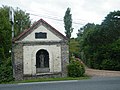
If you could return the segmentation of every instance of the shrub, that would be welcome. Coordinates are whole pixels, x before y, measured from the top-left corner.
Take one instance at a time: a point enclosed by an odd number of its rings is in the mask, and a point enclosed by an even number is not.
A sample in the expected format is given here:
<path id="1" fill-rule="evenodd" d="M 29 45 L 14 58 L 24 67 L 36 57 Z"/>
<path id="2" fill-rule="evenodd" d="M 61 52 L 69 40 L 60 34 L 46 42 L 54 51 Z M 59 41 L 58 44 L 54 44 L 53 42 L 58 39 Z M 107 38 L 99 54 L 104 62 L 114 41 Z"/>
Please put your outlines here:
<path id="1" fill-rule="evenodd" d="M 7 82 L 9 82 L 13 80 L 12 66 L 10 65 L 10 61 L 11 61 L 9 57 L 6 61 L 5 59 L 6 62 L 2 63 L 0 66 L 0 83 Z"/>
<path id="2" fill-rule="evenodd" d="M 71 77 L 79 77 L 84 75 L 85 71 L 84 65 L 79 61 L 74 59 L 75 60 L 71 60 L 69 65 L 67 66 L 68 72 L 68 76 Z"/>
<path id="3" fill-rule="evenodd" d="M 107 70 L 114 70 L 119 71 L 120 69 L 120 65 L 118 61 L 105 59 L 105 61 L 104 59 L 101 65 L 101 68 Z"/>

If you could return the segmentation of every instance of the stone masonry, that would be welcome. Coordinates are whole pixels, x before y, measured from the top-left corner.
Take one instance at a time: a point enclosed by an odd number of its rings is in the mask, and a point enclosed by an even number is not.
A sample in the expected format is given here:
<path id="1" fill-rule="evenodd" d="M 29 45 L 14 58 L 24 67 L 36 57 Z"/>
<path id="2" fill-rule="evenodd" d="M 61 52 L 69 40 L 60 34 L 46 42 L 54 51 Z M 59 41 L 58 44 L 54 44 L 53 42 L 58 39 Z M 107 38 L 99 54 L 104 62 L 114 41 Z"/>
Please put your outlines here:
<path id="1" fill-rule="evenodd" d="M 31 75 L 27 76 L 23 75 L 23 46 L 26 45 L 36 45 L 34 44 L 39 45 L 37 44 L 41 45 L 38 43 L 32 43 L 34 42 L 30 43 L 32 42 L 26 43 L 19 43 L 21 42 L 17 43 L 17 41 L 14 45 L 14 65 L 15 63 L 14 69 L 15 77 L 14 75 L 16 81 L 17 80 L 29 79 L 34 78 L 39 78 L 54 77 L 66 77 L 67 75 L 67 67 L 65 66 L 67 66 L 69 62 L 68 59 L 69 61 L 69 56 L 68 45 L 66 43 L 68 42 L 63 41 L 65 42 L 61 42 L 59 43 L 61 46 L 61 55 L 62 65 L 61 63 L 62 67 L 62 72 L 60 73 L 56 73 L 52 74 L 54 73 L 50 74 L 38 75 L 33 76 Z M 51 43 L 53 42 L 49 43 L 49 45 L 52 44 L 58 44 L 58 42 L 54 43 L 56 42 Z M 44 43 L 43 43 L 44 45 L 46 44 Z"/>

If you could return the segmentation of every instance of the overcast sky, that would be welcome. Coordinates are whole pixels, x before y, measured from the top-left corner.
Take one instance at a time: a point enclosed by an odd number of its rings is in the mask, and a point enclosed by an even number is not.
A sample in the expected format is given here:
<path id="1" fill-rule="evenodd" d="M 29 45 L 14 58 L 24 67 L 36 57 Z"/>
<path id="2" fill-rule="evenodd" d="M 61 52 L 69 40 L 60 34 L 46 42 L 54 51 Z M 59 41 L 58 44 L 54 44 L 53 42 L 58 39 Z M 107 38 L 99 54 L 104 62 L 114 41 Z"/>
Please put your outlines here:
<path id="1" fill-rule="evenodd" d="M 108 13 L 113 11 L 120 10 L 120 0 L 0 0 L 0 6 L 5 5 L 15 7 L 13 8 L 18 7 L 23 10 L 30 14 L 32 21 L 36 21 L 40 19 L 41 18 L 48 22 L 51 25 L 65 35 L 64 32 L 64 22 L 62 21 L 65 14 L 66 9 L 69 7 L 71 8 L 71 12 L 73 21 L 73 26 L 74 30 L 72 34 L 72 37 L 76 37 L 76 33 L 77 33 L 79 28 L 80 28 L 89 22 L 90 23 L 100 24 L 104 18 Z"/>

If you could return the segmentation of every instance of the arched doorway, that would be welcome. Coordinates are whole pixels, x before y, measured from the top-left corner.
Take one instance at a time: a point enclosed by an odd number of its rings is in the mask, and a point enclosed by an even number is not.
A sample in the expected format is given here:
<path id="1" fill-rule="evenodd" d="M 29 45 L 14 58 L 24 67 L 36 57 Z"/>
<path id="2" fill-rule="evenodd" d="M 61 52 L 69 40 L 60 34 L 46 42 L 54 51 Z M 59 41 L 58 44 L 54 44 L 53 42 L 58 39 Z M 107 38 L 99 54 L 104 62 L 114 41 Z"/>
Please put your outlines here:
<path id="1" fill-rule="evenodd" d="M 36 71 L 37 73 L 44 72 L 49 72 L 49 54 L 47 50 L 42 49 L 40 50 L 36 53 Z"/>

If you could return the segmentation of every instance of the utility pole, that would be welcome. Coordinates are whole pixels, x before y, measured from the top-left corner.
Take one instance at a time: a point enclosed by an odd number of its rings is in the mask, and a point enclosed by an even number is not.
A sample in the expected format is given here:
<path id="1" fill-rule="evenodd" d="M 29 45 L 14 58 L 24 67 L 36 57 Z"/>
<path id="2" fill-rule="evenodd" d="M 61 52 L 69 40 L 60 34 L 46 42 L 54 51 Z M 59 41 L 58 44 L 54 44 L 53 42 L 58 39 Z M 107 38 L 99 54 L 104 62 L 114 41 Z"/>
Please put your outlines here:
<path id="1" fill-rule="evenodd" d="M 9 20 L 12 26 L 12 40 L 14 37 L 14 10 L 11 6 L 10 8 L 9 13 Z"/>
<path id="2" fill-rule="evenodd" d="M 13 71 L 13 78 L 15 74 L 14 73 L 14 54 L 13 50 L 14 44 L 13 45 L 14 32 L 14 9 L 11 7 L 10 6 L 9 13 L 9 20 L 12 26 L 12 37 L 11 41 L 12 45 L 11 52 L 11 59 Z"/>

